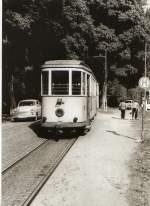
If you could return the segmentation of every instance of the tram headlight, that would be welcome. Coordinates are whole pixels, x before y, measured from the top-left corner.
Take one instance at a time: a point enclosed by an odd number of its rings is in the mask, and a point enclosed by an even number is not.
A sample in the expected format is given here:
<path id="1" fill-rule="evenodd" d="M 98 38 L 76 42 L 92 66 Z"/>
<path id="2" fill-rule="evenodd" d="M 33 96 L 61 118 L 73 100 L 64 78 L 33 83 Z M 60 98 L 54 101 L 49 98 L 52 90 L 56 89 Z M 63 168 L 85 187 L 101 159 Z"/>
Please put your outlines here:
<path id="1" fill-rule="evenodd" d="M 64 114 L 64 110 L 60 108 L 58 108 L 55 112 L 56 116 L 58 117 L 62 117 Z"/>

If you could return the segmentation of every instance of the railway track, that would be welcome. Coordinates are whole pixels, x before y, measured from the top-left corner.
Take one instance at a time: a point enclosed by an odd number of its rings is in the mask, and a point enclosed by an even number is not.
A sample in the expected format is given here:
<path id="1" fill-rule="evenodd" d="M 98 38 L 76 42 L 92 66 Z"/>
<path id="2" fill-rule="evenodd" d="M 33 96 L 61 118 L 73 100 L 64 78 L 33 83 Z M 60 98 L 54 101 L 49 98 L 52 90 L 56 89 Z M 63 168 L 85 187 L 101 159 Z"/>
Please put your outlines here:
<path id="1" fill-rule="evenodd" d="M 74 143 L 74 141 L 70 144 L 68 144 L 64 151 L 63 151 L 56 161 L 54 162 L 53 167 L 50 168 L 45 177 L 41 180 L 36 188 L 28 197 L 23 203 L 21 206 L 26 206 L 30 205 L 30 204 L 38 193 L 43 186 L 50 176 L 54 171 L 60 162 L 64 157 Z"/>
<path id="2" fill-rule="evenodd" d="M 32 201 L 38 193 L 50 176 L 75 142 L 77 138 L 72 138 L 70 139 L 61 139 L 57 142 L 52 140 L 47 140 L 35 148 L 30 152 L 10 166 L 3 170 L 2 175 L 2 206 L 29 206 Z"/>
<path id="3" fill-rule="evenodd" d="M 10 169 L 16 165 L 21 161 L 27 157 L 33 152 L 38 149 L 40 149 L 40 147 L 44 144 L 46 144 L 48 140 L 46 140 L 39 145 L 30 151 L 19 159 L 18 159 L 12 163 L 10 163 L 7 167 L 2 170 L 2 175 L 3 175 Z"/>

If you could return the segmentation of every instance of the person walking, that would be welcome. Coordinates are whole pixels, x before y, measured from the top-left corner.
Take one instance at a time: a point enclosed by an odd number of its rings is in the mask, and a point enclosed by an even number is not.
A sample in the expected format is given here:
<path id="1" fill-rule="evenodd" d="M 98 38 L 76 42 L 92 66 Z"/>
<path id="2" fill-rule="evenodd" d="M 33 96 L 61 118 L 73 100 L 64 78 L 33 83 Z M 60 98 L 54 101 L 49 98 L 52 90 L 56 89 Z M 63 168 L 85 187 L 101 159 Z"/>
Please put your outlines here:
<path id="1" fill-rule="evenodd" d="M 134 100 L 132 104 L 132 119 L 137 119 L 138 115 L 139 107 L 139 102 L 138 104 L 137 100 Z"/>
<path id="2" fill-rule="evenodd" d="M 125 119 L 125 114 L 126 108 L 126 104 L 124 100 L 121 100 L 120 104 L 119 105 L 119 109 L 121 112 L 121 119 Z"/>

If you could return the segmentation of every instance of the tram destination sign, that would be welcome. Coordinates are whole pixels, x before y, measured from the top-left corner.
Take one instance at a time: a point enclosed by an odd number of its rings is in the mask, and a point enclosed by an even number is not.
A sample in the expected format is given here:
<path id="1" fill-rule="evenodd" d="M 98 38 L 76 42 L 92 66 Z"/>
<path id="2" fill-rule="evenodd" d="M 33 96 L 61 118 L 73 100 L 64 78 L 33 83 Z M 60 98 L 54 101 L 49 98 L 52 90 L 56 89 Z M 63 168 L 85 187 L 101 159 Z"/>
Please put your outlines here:
<path id="1" fill-rule="evenodd" d="M 150 86 L 150 79 L 147 77 L 141 77 L 139 80 L 139 87 L 145 89 L 149 88 Z"/>

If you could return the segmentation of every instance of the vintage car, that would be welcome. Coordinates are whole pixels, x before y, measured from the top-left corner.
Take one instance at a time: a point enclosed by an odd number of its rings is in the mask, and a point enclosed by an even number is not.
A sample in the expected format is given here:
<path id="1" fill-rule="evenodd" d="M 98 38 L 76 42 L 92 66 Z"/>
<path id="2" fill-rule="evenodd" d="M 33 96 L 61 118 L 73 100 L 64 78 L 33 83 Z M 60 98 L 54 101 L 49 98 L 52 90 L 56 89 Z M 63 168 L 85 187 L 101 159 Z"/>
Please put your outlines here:
<path id="1" fill-rule="evenodd" d="M 41 117 L 41 104 L 39 100 L 33 99 L 26 99 L 28 100 L 23 100 L 19 101 L 17 108 L 15 108 L 12 112 L 11 117 L 12 121 L 27 119 L 34 119 L 35 121 L 39 118 Z"/>

